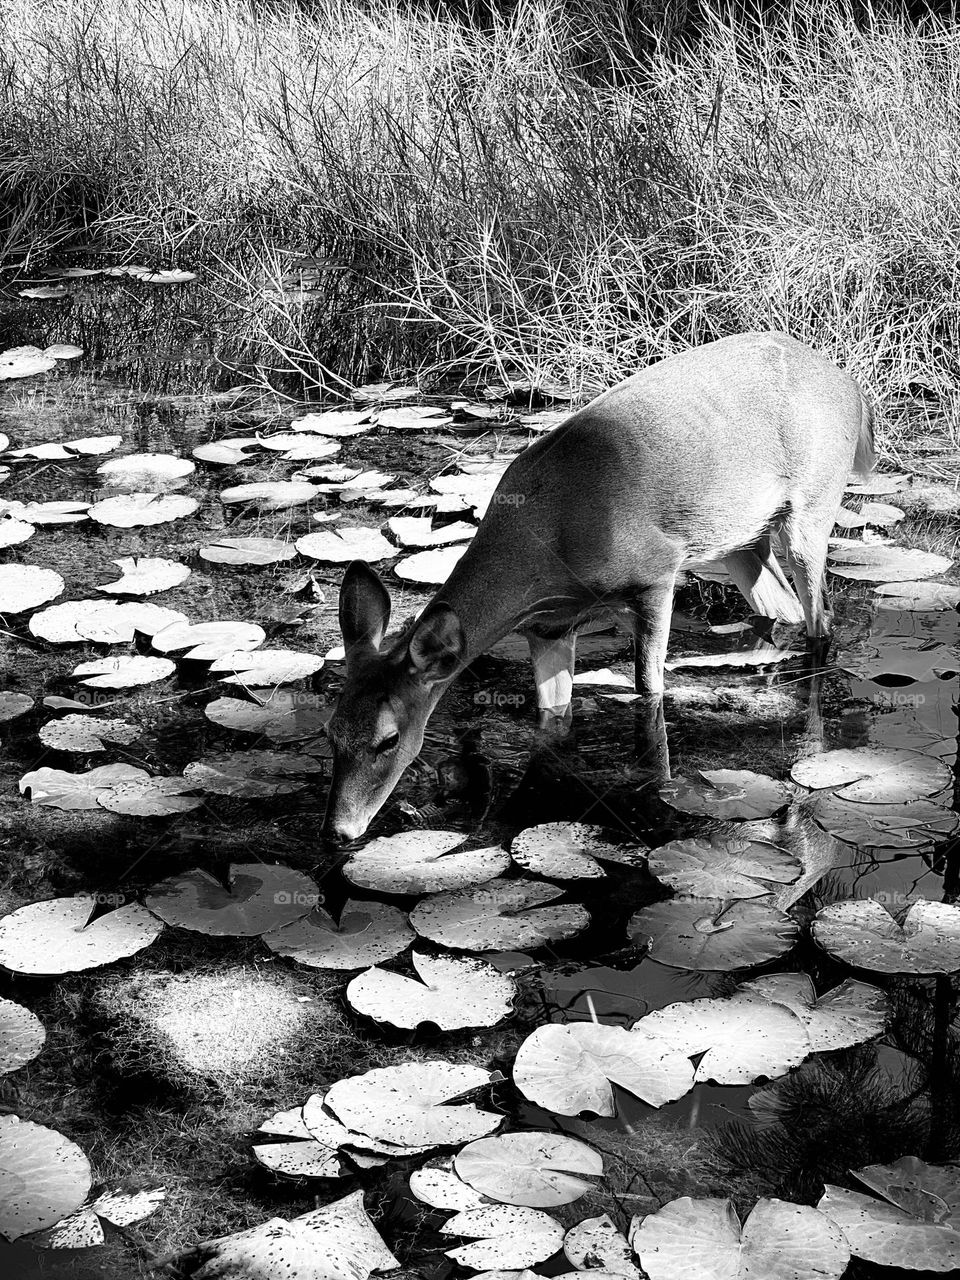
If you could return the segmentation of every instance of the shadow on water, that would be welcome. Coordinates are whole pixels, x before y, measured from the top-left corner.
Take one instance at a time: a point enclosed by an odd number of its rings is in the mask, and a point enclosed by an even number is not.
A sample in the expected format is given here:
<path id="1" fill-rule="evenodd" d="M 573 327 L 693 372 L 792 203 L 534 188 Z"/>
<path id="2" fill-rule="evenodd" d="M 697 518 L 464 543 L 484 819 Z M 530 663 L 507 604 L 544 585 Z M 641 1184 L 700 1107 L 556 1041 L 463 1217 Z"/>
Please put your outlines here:
<path id="1" fill-rule="evenodd" d="M 846 1182 L 846 1169 L 911 1153 L 939 1159 L 960 1154 L 960 1031 L 950 979 L 865 975 L 888 992 L 894 1013 L 887 1033 L 875 1044 L 823 1054 L 781 1081 L 747 1087 L 700 1084 L 686 1097 L 657 1111 L 618 1089 L 618 1118 L 595 1123 L 621 1143 L 651 1144 L 655 1130 L 688 1137 L 663 1151 L 697 1152 L 670 1185 L 676 1195 L 719 1168 L 731 1186 L 789 1197 L 812 1198 L 825 1177 Z M 661 801 L 637 746 L 636 707 L 589 685 L 577 688 L 574 729 L 563 739 L 537 734 L 525 644 L 512 636 L 476 662 L 442 702 L 430 725 L 422 757 L 406 776 L 371 834 L 390 832 L 404 825 L 458 828 L 479 845 L 508 840 L 525 826 L 565 820 L 598 823 L 619 838 L 651 846 L 722 825 L 677 813 Z M 832 665 L 812 674 L 795 661 L 770 670 L 678 669 L 669 679 L 665 708 L 672 774 L 690 777 L 700 769 L 743 768 L 783 779 L 800 752 L 866 745 L 917 749 L 957 765 L 957 677 L 861 679 L 847 674 L 835 660 L 854 644 L 889 637 L 958 644 L 958 613 L 924 614 L 877 610 L 868 586 L 833 582 L 837 615 Z M 39 530 L 35 540 L 3 553 L 7 560 L 59 568 L 68 582 L 67 598 L 83 598 L 114 575 L 110 560 L 129 555 L 168 555 L 188 562 L 194 575 L 160 601 L 198 620 L 216 617 L 256 619 L 268 626 L 268 644 L 323 651 L 337 644 L 336 569 L 315 567 L 312 594 L 292 589 L 288 568 L 224 570 L 197 558 L 197 548 L 219 531 L 295 537 L 315 527 L 302 509 L 251 517 L 222 506 L 217 495 L 228 483 L 288 477 L 291 467 L 261 458 L 230 468 L 201 467 L 181 487 L 202 503 L 195 516 L 158 529 L 118 530 L 91 525 Z M 593 923 L 578 939 L 543 951 L 529 974 L 529 1021 L 598 1019 L 622 1027 L 674 1001 L 729 994 L 742 977 L 787 969 L 807 971 L 823 992 L 850 972 L 806 940 L 787 956 L 745 973 L 698 972 L 666 967 L 625 945 L 625 922 L 635 911 L 669 894 L 646 870 L 610 864 L 605 879 L 574 884 L 569 893 L 589 909 Z M 313 787 L 276 805 L 215 798 L 186 820 L 152 826 L 149 840 L 130 822 L 114 824 L 107 839 L 71 828 L 23 828 L 22 841 L 33 851 L 55 844 L 58 851 L 44 877 L 14 876 L 20 891 L 69 893 L 106 884 L 136 893 L 163 875 L 198 864 L 219 871 L 244 854 L 316 868 L 323 792 Z M 86 372 L 36 387 L 4 391 L 2 427 L 14 445 L 117 432 L 128 450 L 189 454 L 197 444 L 277 425 L 283 415 L 272 401 L 138 391 Z M 860 847 L 831 838 L 798 804 L 763 823 L 764 838 L 793 853 L 816 873 L 793 913 L 803 920 L 832 901 L 871 897 L 897 910 L 912 902 L 952 900 L 959 888 L 956 838 L 904 848 Z M 202 716 L 212 682 L 202 668 L 161 693 L 116 694 L 117 714 L 138 716 L 145 744 L 129 757 L 158 771 L 177 771 L 208 752 L 237 749 L 237 739 Z M 465 455 L 521 448 L 528 436 L 514 428 L 479 426 L 469 431 L 365 436 L 345 441 L 339 460 L 381 468 L 414 483 Z M 743 617 L 743 603 L 713 584 L 690 582 L 678 592 L 671 654 L 716 653 L 749 648 L 767 637 L 752 628 L 728 635 L 710 630 Z M 6 619 L 3 687 L 38 695 L 71 691 L 69 672 L 78 660 L 116 650 L 36 645 L 20 621 Z M 96 459 L 17 464 L 0 497 L 27 501 L 101 495 Z M 10 793 L 21 771 L 44 764 L 81 768 L 76 759 L 36 749 L 37 716 L 3 727 L 4 787 Z M 613 624 L 581 637 L 577 671 L 607 667 L 631 675 L 630 638 Z M 397 622 L 421 606 L 427 594 L 393 580 Z M 322 695 L 334 699 L 342 670 L 331 660 L 317 680 Z M 334 912 L 348 892 L 333 868 L 323 882 Z M 360 503 L 343 520 L 380 524 L 384 514 Z M 24 340 L 76 339 L 38 322 Z M 137 342 L 144 341 L 159 318 L 146 309 L 136 324 Z M 523 1103 L 523 1115 L 546 1123 L 546 1115 Z M 559 1122 L 576 1133 L 581 1121 Z"/>

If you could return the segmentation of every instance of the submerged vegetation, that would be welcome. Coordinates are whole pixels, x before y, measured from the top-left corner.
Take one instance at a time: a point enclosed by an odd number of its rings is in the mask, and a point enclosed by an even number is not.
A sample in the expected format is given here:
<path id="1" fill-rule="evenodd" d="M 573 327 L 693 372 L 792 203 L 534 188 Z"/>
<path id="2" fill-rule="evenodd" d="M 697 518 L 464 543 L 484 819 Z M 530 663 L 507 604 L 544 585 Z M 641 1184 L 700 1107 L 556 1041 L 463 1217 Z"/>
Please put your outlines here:
<path id="1" fill-rule="evenodd" d="M 187 316 L 221 356 L 328 391 L 380 374 L 514 376 L 588 392 L 675 348 L 750 327 L 779 327 L 828 350 L 855 373 L 884 407 L 885 445 L 896 445 L 903 398 L 919 393 L 950 414 L 960 337 L 958 282 L 960 31 L 860 9 L 856 23 L 843 0 L 795 4 L 774 15 L 735 18 L 708 8 L 692 33 L 657 32 L 658 5 L 583 5 L 523 0 L 473 22 L 461 9 L 382 0 L 322 0 L 306 5 L 210 0 L 0 0 L 0 254 L 9 278 L 38 272 L 68 251 L 203 270 Z"/>

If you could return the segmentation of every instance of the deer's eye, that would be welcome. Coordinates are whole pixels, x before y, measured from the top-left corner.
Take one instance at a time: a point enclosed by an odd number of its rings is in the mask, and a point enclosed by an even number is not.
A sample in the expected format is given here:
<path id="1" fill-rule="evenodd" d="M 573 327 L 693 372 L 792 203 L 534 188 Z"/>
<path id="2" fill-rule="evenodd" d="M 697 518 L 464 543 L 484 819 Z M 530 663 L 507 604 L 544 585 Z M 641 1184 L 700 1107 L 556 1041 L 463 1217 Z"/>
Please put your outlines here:
<path id="1" fill-rule="evenodd" d="M 396 749 L 399 745 L 400 738 L 399 733 L 395 732 L 380 740 L 373 748 L 375 754 L 379 756 L 392 751 Z"/>

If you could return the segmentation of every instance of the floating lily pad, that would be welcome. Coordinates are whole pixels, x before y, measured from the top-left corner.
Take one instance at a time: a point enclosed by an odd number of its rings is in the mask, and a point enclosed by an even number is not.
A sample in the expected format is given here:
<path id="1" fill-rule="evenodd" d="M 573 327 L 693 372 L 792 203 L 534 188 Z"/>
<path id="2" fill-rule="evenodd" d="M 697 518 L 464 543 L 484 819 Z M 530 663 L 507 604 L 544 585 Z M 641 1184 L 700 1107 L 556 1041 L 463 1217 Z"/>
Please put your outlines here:
<path id="1" fill-rule="evenodd" d="M 842 1231 L 815 1208 L 774 1199 L 760 1199 L 742 1226 L 729 1199 L 680 1197 L 641 1219 L 634 1218 L 629 1240 L 649 1280 L 685 1280 L 689 1277 L 723 1280 L 837 1280 L 849 1265 L 850 1251 Z"/>
<path id="2" fill-rule="evenodd" d="M 27 905 L 0 919 L 0 964 L 15 972 L 34 974 L 60 974 L 98 967 L 135 954 L 154 941 L 163 928 L 162 923 L 137 903 L 126 904 L 90 921 L 97 904 L 92 897 L 80 896 L 50 899 Z"/>
<path id="3" fill-rule="evenodd" d="M 220 495 L 221 502 L 225 504 L 248 503 L 255 504 L 258 509 L 265 512 L 285 509 L 307 504 L 318 496 L 319 488 L 308 481 L 277 481 L 244 484 L 223 490 Z"/>
<path id="4" fill-rule="evenodd" d="M 17 1070 L 41 1053 L 47 1035 L 43 1023 L 30 1010 L 12 1001 L 0 998 L 0 1076 Z"/>
<path id="5" fill-rule="evenodd" d="M 434 956 L 415 952 L 411 961 L 421 981 L 375 967 L 352 979 L 346 990 L 348 1002 L 358 1012 L 373 1019 L 413 1030 L 423 1022 L 435 1023 L 441 1030 L 493 1026 L 511 1014 L 516 988 L 514 979 L 481 960 L 466 957 Z"/>
<path id="6" fill-rule="evenodd" d="M 195 471 L 195 464 L 189 460 L 172 454 L 154 453 L 126 455 L 101 464 L 96 470 L 105 485 L 119 487 L 139 493 L 159 493 L 181 481 Z"/>
<path id="7" fill-rule="evenodd" d="M 79 600 L 55 605 L 33 614 L 28 628 L 36 636 L 58 644 L 88 642 L 103 644 L 130 643 L 138 633 L 150 636 L 176 623 L 186 623 L 185 615 L 179 611 L 140 601 L 123 602 L 111 599 Z"/>
<path id="8" fill-rule="evenodd" d="M 375 901 L 348 900 L 343 906 L 338 923 L 319 906 L 296 921 L 264 935 L 263 940 L 275 954 L 287 956 L 308 967 L 337 970 L 354 970 L 377 964 L 401 954 L 416 937 L 405 913 L 394 907 Z"/>
<path id="9" fill-rule="evenodd" d="M 394 571 L 398 577 L 404 580 L 427 585 L 439 585 L 445 582 L 456 565 L 468 549 L 468 544 L 421 552 L 399 561 L 394 567 Z"/>
<path id="10" fill-rule="evenodd" d="M 906 582 L 885 583 L 875 586 L 874 590 L 877 596 L 880 609 L 940 612 L 956 609 L 960 603 L 960 587 L 954 584 L 925 581 L 904 581 Z"/>
<path id="11" fill-rule="evenodd" d="M 68 1217 L 63 1219 L 42 1235 L 42 1245 L 46 1248 L 72 1249 L 97 1246 L 106 1242 L 101 1219 L 117 1226 L 127 1226 L 144 1218 L 157 1209 L 166 1197 L 166 1191 L 163 1187 L 139 1192 L 107 1191 L 90 1201 Z"/>
<path id="12" fill-rule="evenodd" d="M 0 723 L 16 719 L 29 712 L 34 706 L 34 699 L 28 695 L 11 691 L 1 691 L 0 696 Z"/>
<path id="13" fill-rule="evenodd" d="M 289 867 L 262 863 L 231 864 L 227 885 L 222 884 L 206 871 L 198 868 L 155 885 L 146 896 L 147 907 L 166 923 L 208 935 L 254 937 L 279 928 L 309 913 L 317 903 L 320 895 L 317 885 L 310 877 Z"/>
<path id="14" fill-rule="evenodd" d="M 24 774 L 19 783 L 20 793 L 28 796 L 32 804 L 67 810 L 92 810 L 97 808 L 97 799 L 100 794 L 120 783 L 149 778 L 147 772 L 124 762 L 100 766 L 82 773 L 74 773 L 45 766 Z"/>
<path id="15" fill-rule="evenodd" d="M 275 538 L 257 537 L 231 537 L 223 536 L 211 544 L 200 548 L 199 553 L 200 557 L 212 563 L 247 566 L 252 565 L 262 566 L 295 559 L 296 551 L 291 544 Z"/>
<path id="16" fill-rule="evenodd" d="M 783 849 L 769 843 L 713 835 L 673 841 L 649 852 L 648 863 L 650 872 L 677 892 L 692 897 L 726 899 L 744 899 L 761 897 L 771 893 L 774 884 L 789 884 L 798 878 L 802 869 L 800 863 Z"/>
<path id="17" fill-rule="evenodd" d="M 465 850 L 461 848 L 466 838 L 461 832 L 418 829 L 375 839 L 348 859 L 343 868 L 345 878 L 360 887 L 383 893 L 431 893 L 448 889 L 458 889 L 490 880 L 506 870 L 510 862 L 509 854 L 499 846 Z"/>
<path id="18" fill-rule="evenodd" d="M 32 565 L 5 564 L 0 566 L 0 614 L 25 612 L 34 609 L 61 594 L 65 586 L 63 578 L 57 572 Z"/>
<path id="19" fill-rule="evenodd" d="M 803 757 L 792 768 L 791 775 L 795 782 L 812 789 L 833 788 L 836 796 L 842 799 L 870 804 L 887 804 L 908 802 L 938 793 L 951 783 L 951 771 L 941 760 L 917 752 L 894 748 L 860 747 L 823 752 Z"/>
<path id="20" fill-rule="evenodd" d="M 129 744 L 137 738 L 140 732 L 139 728 L 122 720 L 103 718 L 90 715 L 69 715 L 58 720 L 51 721 L 40 728 L 38 736 L 43 744 L 54 749 L 88 753 L 106 750 L 108 743 Z"/>
<path id="21" fill-rule="evenodd" d="M 783 1005 L 795 1014 L 805 1028 L 809 1039 L 811 1052 L 827 1051 L 854 1046 L 883 1033 L 888 1015 L 888 1001 L 885 993 L 880 989 L 849 978 L 818 998 L 810 976 L 804 973 L 781 973 L 762 976 L 742 985 L 739 992 L 756 994 L 770 1002 Z"/>
<path id="22" fill-rule="evenodd" d="M 298 775 L 321 772 L 324 764 L 312 755 L 261 750 L 218 754 L 189 764 L 184 768 L 184 776 L 191 784 L 191 789 L 212 794 L 251 798 L 268 797 L 300 790 L 307 784 Z"/>
<path id="23" fill-rule="evenodd" d="M 701 771 L 698 779 L 677 778 L 660 786 L 659 793 L 661 799 L 680 812 L 711 816 L 731 820 L 757 819 L 770 816 L 791 802 L 796 794 L 790 784 L 749 770 L 722 770 Z"/>
<path id="24" fill-rule="evenodd" d="M 834 575 L 850 579 L 881 583 L 910 582 L 942 574 L 952 567 L 953 562 L 948 558 L 925 551 L 894 546 L 880 546 L 863 543 L 862 547 L 831 550 L 827 567 Z"/>
<path id="25" fill-rule="evenodd" d="M 632 1034 L 642 1031 L 685 1058 L 702 1055 L 694 1077 L 697 1082 L 713 1080 L 720 1084 L 749 1084 L 758 1078 L 779 1076 L 798 1065 L 812 1050 L 806 1027 L 791 1009 L 748 990 L 741 989 L 733 997 L 700 999 L 672 1004 L 648 1014 L 635 1024 Z"/>
<path id="26" fill-rule="evenodd" d="M 522 879 L 510 880 L 497 878 L 472 887 L 435 894 L 423 899 L 410 914 L 411 923 L 420 935 L 454 949 L 481 950 L 520 949 L 568 938 L 589 926 L 590 916 L 580 904 L 545 906 L 564 893 L 556 885 Z"/>
<path id="27" fill-rule="evenodd" d="M 355 560 L 362 560 L 370 563 L 392 558 L 398 554 L 397 549 L 382 536 L 377 529 L 360 527 L 343 527 L 338 529 L 308 534 L 297 539 L 296 549 L 302 554 L 324 563 L 342 563 Z"/>
<path id="28" fill-rule="evenodd" d="M 603 1175 L 603 1161 L 600 1153 L 585 1143 L 564 1135 L 534 1131 L 521 1131 L 481 1138 L 468 1144 L 454 1157 L 454 1168 L 459 1177 L 480 1193 L 502 1203 L 540 1208 L 550 1208 L 573 1202 L 596 1188 L 591 1179 Z"/>
<path id="29" fill-rule="evenodd" d="M 9 515 L 2 515 L 0 519 L 0 549 L 4 549 L 12 546 L 19 545 L 30 539 L 36 532 L 34 525 L 28 522 Z"/>
<path id="30" fill-rule="evenodd" d="M 441 1233 L 471 1238 L 475 1243 L 448 1250 L 445 1255 L 461 1265 L 476 1270 L 483 1268 L 509 1268 L 528 1267 L 551 1257 L 562 1245 L 564 1234 L 562 1225 L 543 1211 L 520 1206 L 498 1204 L 482 1206 L 459 1212 L 440 1227 Z"/>
<path id="31" fill-rule="evenodd" d="M 722 653 L 689 655 L 665 662 L 664 667 L 668 671 L 693 669 L 698 669 L 759 667 L 781 663 L 803 655 L 802 650 L 782 649 L 770 644 L 759 643 L 749 650 L 739 650 Z"/>
<path id="32" fill-rule="evenodd" d="M 92 1180 L 90 1164 L 80 1147 L 57 1131 L 12 1115 L 0 1116 L 0 1234 L 12 1242 L 29 1233 L 49 1227 L 78 1208 L 88 1193 Z"/>
<path id="33" fill-rule="evenodd" d="M 813 796 L 806 807 L 824 828 L 837 838 L 861 848 L 927 848 L 953 834 L 960 825 L 960 814 L 933 801 L 923 799 L 894 804 L 862 803 L 844 799 L 830 791 Z"/>
<path id="34" fill-rule="evenodd" d="M 122 436 L 112 435 L 76 439 L 63 442 L 50 442 L 11 451 L 10 457 L 21 459 L 52 460 L 66 460 L 83 456 L 107 453 L 118 447 L 122 442 Z"/>
<path id="35" fill-rule="evenodd" d="M 503 1118 L 501 1114 L 482 1110 L 472 1104 L 446 1105 L 448 1101 L 492 1082 L 491 1073 L 482 1068 L 436 1060 L 425 1060 L 372 1070 L 337 1082 L 327 1092 L 327 1106 L 344 1125 L 355 1131 L 402 1146 L 421 1145 L 453 1145 L 469 1141 L 497 1129 Z"/>
<path id="36" fill-rule="evenodd" d="M 130 657 L 106 658 L 78 664 L 72 673 L 75 678 L 84 677 L 79 683 L 89 687 L 120 689 L 152 683 L 164 679 L 176 671 L 175 662 L 165 658 L 152 658 L 138 655 Z"/>
<path id="37" fill-rule="evenodd" d="M 646 861 L 646 850 L 635 846 L 617 845 L 603 839 L 603 828 L 589 824 L 566 822 L 544 823 L 522 831 L 511 842 L 511 857 L 516 863 L 534 874 L 561 879 L 598 878 L 607 875 L 598 862 L 605 861 L 641 866 Z"/>
<path id="38" fill-rule="evenodd" d="M 176 623 L 164 628 L 153 635 L 152 642 L 154 648 L 163 653 L 186 650 L 185 657 L 194 660 L 214 661 L 224 654 L 255 649 L 267 638 L 263 628 L 253 623 L 231 620 L 224 620 L 192 624 L 188 622 Z"/>
<path id="39" fill-rule="evenodd" d="M 902 1271 L 955 1272 L 960 1268 L 960 1230 L 956 1230 L 956 1222 L 938 1221 L 852 1190 L 826 1184 L 825 1193 L 816 1207 L 841 1230 L 854 1255 L 886 1267 L 898 1268 Z"/>
<path id="40" fill-rule="evenodd" d="M 312 675 L 323 667 L 325 661 L 321 656 L 288 650 L 260 650 L 252 652 L 228 652 L 217 658 L 211 665 L 211 673 L 217 674 L 223 683 L 238 685 L 249 688 L 263 688 L 286 683 L 292 683 Z M 223 675 L 224 671 L 232 674 Z"/>
<path id="41" fill-rule="evenodd" d="M 772 906 L 755 901 L 736 901 L 732 903 L 702 898 L 678 897 L 643 908 L 630 918 L 626 929 L 633 943 L 649 945 L 650 958 L 664 964 L 683 969 L 721 971 L 755 966 L 782 955 L 793 946 L 798 932 L 796 923 L 783 912 Z"/>
<path id="42" fill-rule="evenodd" d="M 960 970 L 960 907 L 940 902 L 919 901 L 910 906 L 900 923 L 877 901 L 867 899 L 838 902 L 823 908 L 813 920 L 812 930 L 815 941 L 831 954 L 855 967 L 888 973 L 952 973 Z"/>
<path id="43" fill-rule="evenodd" d="M 421 1202 L 436 1208 L 458 1211 L 478 1207 L 487 1202 L 483 1196 L 461 1180 L 452 1169 L 450 1159 L 445 1159 L 413 1171 L 409 1177 L 410 1192 Z"/>
<path id="44" fill-rule="evenodd" d="M 695 1080 L 689 1056 L 643 1029 L 631 1033 L 621 1027 L 584 1022 L 544 1024 L 529 1035 L 519 1048 L 513 1070 L 514 1083 L 528 1099 L 559 1115 L 576 1115 L 585 1110 L 604 1117 L 616 1114 L 613 1087 L 614 1083 L 656 1108 L 687 1093 Z"/>
<path id="45" fill-rule="evenodd" d="M 112 561 L 121 571 L 121 578 L 111 583 L 100 585 L 97 589 L 102 592 L 119 595 L 152 595 L 179 585 L 190 576 L 190 568 L 176 561 L 158 557 L 124 557 Z"/>
<path id="46" fill-rule="evenodd" d="M 121 782 L 98 794 L 97 801 L 99 806 L 113 813 L 136 817 L 165 817 L 194 810 L 203 804 L 202 798 L 187 793 L 194 789 L 191 781 L 178 776 L 158 776 Z"/>
<path id="47" fill-rule="evenodd" d="M 387 527 L 403 548 L 412 547 L 421 548 L 438 547 L 467 541 L 475 536 L 478 526 L 461 521 L 434 528 L 430 517 L 391 517 L 387 523 Z"/>
<path id="48" fill-rule="evenodd" d="M 350 437 L 371 431 L 376 425 L 370 418 L 370 409 L 358 410 L 332 410 L 310 413 L 291 421 L 290 427 L 293 432 L 314 432 L 334 438 Z"/>
<path id="49" fill-rule="evenodd" d="M 926 681 L 936 678 L 955 677 L 960 670 L 960 649 L 928 639 L 897 636 L 875 636 L 844 650 L 837 656 L 837 666 L 861 679 L 881 681 L 890 676 L 897 677 L 898 681 Z"/>
<path id="50" fill-rule="evenodd" d="M 163 495 L 146 492 L 133 492 L 120 496 L 106 499 L 92 505 L 89 510 L 89 517 L 99 523 L 116 527 L 126 528 L 152 526 L 173 521 L 193 514 L 199 507 L 198 500 L 184 495 L 170 494 Z"/>
<path id="51" fill-rule="evenodd" d="M 205 708 L 205 717 L 225 728 L 265 736 L 276 742 L 293 742 L 315 737 L 322 732 L 330 714 L 330 710 L 319 697 L 305 694 L 294 694 L 281 690 L 274 690 L 269 697 L 256 701 L 248 701 L 224 696 L 211 702 Z"/>

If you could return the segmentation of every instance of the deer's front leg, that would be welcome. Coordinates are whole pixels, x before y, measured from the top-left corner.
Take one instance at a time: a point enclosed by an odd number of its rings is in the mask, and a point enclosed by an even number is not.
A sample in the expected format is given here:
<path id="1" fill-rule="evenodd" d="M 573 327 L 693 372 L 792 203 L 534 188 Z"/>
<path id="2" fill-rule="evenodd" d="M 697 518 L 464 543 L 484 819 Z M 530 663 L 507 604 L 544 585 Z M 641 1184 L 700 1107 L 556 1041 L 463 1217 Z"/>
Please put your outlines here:
<path id="1" fill-rule="evenodd" d="M 556 728 L 571 721 L 572 682 L 575 657 L 576 633 L 572 632 L 557 638 L 545 638 L 527 630 L 525 634 L 529 646 L 536 687 L 540 727 L 545 728 Z"/>

